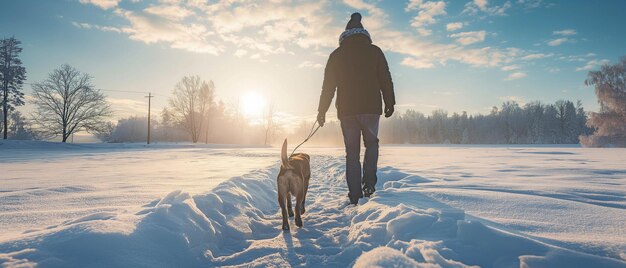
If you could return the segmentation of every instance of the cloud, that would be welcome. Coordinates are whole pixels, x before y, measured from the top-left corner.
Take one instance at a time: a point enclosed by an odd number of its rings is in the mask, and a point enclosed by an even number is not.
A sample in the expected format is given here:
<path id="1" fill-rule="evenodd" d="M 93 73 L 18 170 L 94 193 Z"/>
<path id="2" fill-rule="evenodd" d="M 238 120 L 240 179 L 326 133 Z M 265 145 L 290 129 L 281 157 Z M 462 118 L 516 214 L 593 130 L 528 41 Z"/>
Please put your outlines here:
<path id="1" fill-rule="evenodd" d="M 485 40 L 486 32 L 484 31 L 472 31 L 468 32 L 464 32 L 452 34 L 451 33 L 450 37 L 455 38 L 457 42 L 463 45 L 467 45 L 475 43 L 484 41 Z"/>
<path id="2" fill-rule="evenodd" d="M 524 60 L 532 60 L 548 58 L 553 56 L 555 54 L 549 53 L 551 54 L 537 53 L 533 53 L 522 57 L 521 59 Z"/>
<path id="3" fill-rule="evenodd" d="M 515 80 L 523 78 L 527 76 L 527 74 L 523 72 L 514 72 L 510 74 L 509 74 L 505 80 L 509 81 L 511 80 Z"/>
<path id="4" fill-rule="evenodd" d="M 430 36 L 432 33 L 432 31 L 428 29 L 424 28 L 417 28 L 417 32 L 422 36 Z"/>
<path id="5" fill-rule="evenodd" d="M 502 6 L 489 6 L 488 0 L 474 0 L 466 4 L 462 14 L 475 15 L 481 12 L 490 15 L 502 16 L 507 15 L 505 11 L 513 6 L 510 1 L 505 2 Z"/>
<path id="6" fill-rule="evenodd" d="M 242 57 L 246 55 L 247 54 L 249 53 L 245 50 L 243 49 L 237 49 L 235 53 L 233 54 L 237 57 Z"/>
<path id="7" fill-rule="evenodd" d="M 509 71 L 516 70 L 520 68 L 520 66 L 516 65 L 506 65 L 508 66 L 504 66 L 500 69 L 504 71 Z"/>
<path id="8" fill-rule="evenodd" d="M 116 9 L 116 13 L 130 22 L 130 25 L 122 28 L 122 32 L 128 34 L 130 39 L 143 42 L 147 44 L 162 42 L 169 43 L 170 47 L 200 53 L 207 53 L 217 55 L 225 49 L 208 38 L 214 34 L 203 25 L 195 23 L 185 23 L 174 21 L 170 18 L 148 13 L 137 13 L 120 9 Z"/>
<path id="9" fill-rule="evenodd" d="M 460 29 L 463 28 L 464 24 L 461 22 L 457 22 L 453 23 L 448 23 L 446 26 L 446 30 L 449 31 L 455 31 Z"/>
<path id="10" fill-rule="evenodd" d="M 567 38 L 556 38 L 558 39 L 554 39 L 548 42 L 548 45 L 553 46 L 557 46 L 567 42 L 570 42 L 571 40 Z"/>
<path id="11" fill-rule="evenodd" d="M 600 66 L 608 64 L 610 61 L 606 59 L 600 60 L 595 60 L 595 59 L 587 62 L 584 66 L 576 68 L 576 71 L 587 71 L 599 68 Z"/>
<path id="12" fill-rule="evenodd" d="M 551 46 L 557 46 L 567 42 L 574 42 L 577 40 L 570 38 L 566 37 L 568 36 L 572 36 L 577 34 L 577 31 L 573 29 L 566 29 L 558 31 L 553 31 L 553 35 L 561 36 L 561 37 L 548 41 L 547 44 Z"/>
<path id="13" fill-rule="evenodd" d="M 573 29 L 565 29 L 563 30 L 557 31 L 553 31 L 553 35 L 569 36 L 576 35 L 577 33 L 577 31 Z"/>
<path id="14" fill-rule="evenodd" d="M 487 0 L 474 0 L 473 2 L 479 9 L 483 11 L 487 10 L 487 6 L 488 2 Z"/>
<path id="15" fill-rule="evenodd" d="M 303 48 L 331 47 L 337 44 L 337 38 L 342 29 L 338 24 L 332 24 L 333 20 L 330 14 L 323 9 L 328 5 L 325 1 L 302 2 L 295 5 L 286 5 L 280 1 L 252 2 L 223 1 L 214 4 L 204 2 L 196 3 L 199 9 L 203 11 L 209 25 L 217 34 L 218 38 L 232 46 L 253 50 L 257 50 L 264 55 L 288 52 L 281 43 L 288 42 Z M 365 7 L 371 8 L 374 13 L 383 12 L 366 4 Z M 363 22 L 370 27 L 372 20 L 368 19 Z"/>
<path id="16" fill-rule="evenodd" d="M 579 55 L 561 56 L 558 58 L 561 60 L 563 60 L 571 62 L 586 62 L 590 60 L 592 58 L 596 56 L 596 54 L 594 53 L 586 53 L 588 54 Z"/>
<path id="17" fill-rule="evenodd" d="M 407 12 L 410 11 L 417 10 L 419 14 L 412 19 L 411 26 L 416 28 L 420 28 L 424 26 L 436 23 L 437 19 L 435 17 L 448 14 L 445 12 L 446 4 L 444 1 L 431 1 L 415 0 L 411 0 L 405 9 Z"/>
<path id="18" fill-rule="evenodd" d="M 342 32 L 339 25 L 332 24 L 333 20 L 330 14 L 322 9 L 328 5 L 327 1 L 318 1 L 302 2 L 295 5 L 286 5 L 280 1 L 219 1 L 215 2 L 195 1 L 161 0 L 143 9 L 129 11 L 115 5 L 108 3 L 102 8 L 113 9 L 114 14 L 124 19 L 128 23 L 117 27 L 100 27 L 93 25 L 74 25 L 81 28 L 121 32 L 128 35 L 130 39 L 148 44 L 162 43 L 177 49 L 200 53 L 218 55 L 232 49 L 231 53 L 241 55 L 241 51 L 237 53 L 236 50 L 244 50 L 258 55 L 257 59 L 267 55 L 280 53 L 293 54 L 285 45 L 293 45 L 307 49 L 318 49 L 331 47 L 337 44 L 337 35 Z M 84 0 L 85 3 L 104 4 L 104 1 Z M 384 15 L 382 9 L 377 11 Z M 376 10 L 375 5 L 370 8 Z"/>
<path id="19" fill-rule="evenodd" d="M 515 102 L 522 106 L 526 104 L 525 98 L 520 96 L 502 96 L 498 98 L 502 101 L 508 101 Z"/>
<path id="20" fill-rule="evenodd" d="M 85 4 L 91 4 L 99 7 L 106 10 L 107 9 L 113 8 L 117 6 L 121 0 L 80 0 L 80 3 Z"/>
<path id="21" fill-rule="evenodd" d="M 113 32 L 120 33 L 123 31 L 120 29 L 115 27 L 107 26 L 94 25 L 92 24 L 86 23 L 72 22 L 72 25 L 78 28 L 85 29 L 94 29 L 106 32 Z"/>
<path id="22" fill-rule="evenodd" d="M 379 36 L 379 41 L 378 45 L 390 51 L 404 55 L 413 60 L 405 60 L 405 65 L 421 68 L 427 66 L 439 64 L 444 65 L 449 61 L 456 61 L 476 67 L 493 67 L 508 63 L 512 61 L 520 55 L 522 51 L 515 48 L 509 48 L 503 49 L 492 47 L 469 49 L 463 46 L 451 44 L 432 43 L 403 32 L 391 30 L 376 32 L 374 36 Z M 412 61 L 421 64 L 408 64 Z"/>
<path id="23" fill-rule="evenodd" d="M 314 63 L 309 61 L 305 61 L 298 65 L 298 68 L 305 68 L 320 69 L 324 67 L 323 65 L 319 63 Z"/>
<path id="24" fill-rule="evenodd" d="M 518 4 L 522 5 L 523 7 L 527 9 L 531 9 L 543 7 L 550 7 L 554 5 L 553 3 L 546 3 L 542 0 L 518 0 L 517 3 Z"/>
<path id="25" fill-rule="evenodd" d="M 193 14 L 194 13 L 190 10 L 177 5 L 160 5 L 158 6 L 151 6 L 145 9 L 144 8 L 144 12 L 150 14 L 162 17 L 171 20 L 175 21 L 179 21 Z"/>
<path id="26" fill-rule="evenodd" d="M 123 19 L 122 24 L 106 29 L 126 34 L 129 39 L 148 44 L 159 44 L 191 52 L 217 55 L 228 54 L 238 57 L 266 62 L 271 60 L 270 56 L 280 54 L 293 55 L 302 51 L 315 55 L 325 55 L 338 45 L 337 37 L 342 31 L 348 16 L 344 13 L 337 12 L 336 3 L 325 0 L 320 1 L 314 0 L 290 1 L 277 0 L 267 1 L 245 1 L 233 0 L 211 1 L 192 0 L 186 1 L 162 0 L 150 5 L 132 5 L 133 10 L 117 7 L 111 9 L 114 15 Z M 512 64 L 523 56 L 532 57 L 524 50 L 512 47 L 490 46 L 471 48 L 465 46 L 484 41 L 487 33 L 482 31 L 455 33 L 451 36 L 456 42 L 433 42 L 421 37 L 433 33 L 425 26 L 438 22 L 439 14 L 445 14 L 445 3 L 441 1 L 412 1 L 405 7 L 410 11 L 417 11 L 416 17 L 411 19 L 411 23 L 424 26 L 415 28 L 415 31 L 399 30 L 392 27 L 385 11 L 376 5 L 379 1 L 366 2 L 362 0 L 343 0 L 343 5 L 363 13 L 363 24 L 372 35 L 373 41 L 387 52 L 394 52 L 404 59 L 400 62 L 405 66 L 421 69 L 443 66 L 452 61 L 462 63 L 474 67 L 499 67 Z M 478 1 L 475 8 L 482 8 L 488 11 L 497 7 Z M 463 23 L 451 23 L 452 29 Z M 86 25 L 77 24 L 80 29 Z M 98 28 L 90 24 L 91 29 Z M 498 8 L 507 6 L 506 3 Z"/>
<path id="27" fill-rule="evenodd" d="M 410 57 L 406 57 L 408 58 L 404 58 L 401 62 L 401 64 L 407 66 L 417 69 L 424 69 L 433 68 L 435 65 L 431 62 L 425 59 L 421 59 Z"/>

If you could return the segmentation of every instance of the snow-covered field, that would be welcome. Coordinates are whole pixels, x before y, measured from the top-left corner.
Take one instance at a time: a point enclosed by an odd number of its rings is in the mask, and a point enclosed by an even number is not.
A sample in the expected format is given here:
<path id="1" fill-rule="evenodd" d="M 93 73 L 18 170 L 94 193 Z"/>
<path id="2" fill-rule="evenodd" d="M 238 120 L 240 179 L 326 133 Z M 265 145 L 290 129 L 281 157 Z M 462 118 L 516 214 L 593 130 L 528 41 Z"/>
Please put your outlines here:
<path id="1" fill-rule="evenodd" d="M 505 267 L 626 267 L 626 150 L 554 147 L 442 146 L 386 146 L 381 149 L 378 190 L 374 197 L 355 207 L 347 205 L 342 149 L 333 148 L 304 148 L 312 157 L 312 176 L 303 228 L 292 227 L 290 233 L 280 230 L 275 178 L 278 171 L 278 148 L 222 148 L 211 146 L 169 145 L 74 145 L 17 143 L 0 144 L 0 264 L 5 266 L 38 265 L 45 267 L 109 267 L 314 266 L 343 267 L 348 266 Z"/>

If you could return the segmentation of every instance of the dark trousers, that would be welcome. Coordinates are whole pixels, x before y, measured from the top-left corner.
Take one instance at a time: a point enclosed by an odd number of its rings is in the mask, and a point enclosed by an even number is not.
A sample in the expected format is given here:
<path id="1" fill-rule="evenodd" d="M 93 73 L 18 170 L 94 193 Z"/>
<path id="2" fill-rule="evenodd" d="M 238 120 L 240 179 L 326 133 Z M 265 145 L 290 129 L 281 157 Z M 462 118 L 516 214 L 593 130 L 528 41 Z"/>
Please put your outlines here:
<path id="1" fill-rule="evenodd" d="M 362 196 L 362 185 L 368 185 L 375 186 L 377 179 L 376 175 L 379 150 L 379 145 L 378 132 L 380 115 L 372 114 L 359 114 L 361 115 L 344 116 L 340 117 L 341 126 L 346 150 L 346 177 L 349 190 L 349 197 L 351 202 L 356 203 Z M 362 136 L 365 148 L 365 154 L 363 166 L 363 172 L 361 172 L 360 153 L 361 144 L 360 142 Z"/>

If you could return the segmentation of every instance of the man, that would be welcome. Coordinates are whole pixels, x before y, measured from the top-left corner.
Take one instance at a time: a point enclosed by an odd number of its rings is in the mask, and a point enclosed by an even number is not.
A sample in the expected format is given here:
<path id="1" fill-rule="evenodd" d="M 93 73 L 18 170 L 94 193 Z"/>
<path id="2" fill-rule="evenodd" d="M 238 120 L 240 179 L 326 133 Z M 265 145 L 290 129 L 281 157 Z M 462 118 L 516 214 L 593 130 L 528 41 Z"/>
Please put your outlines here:
<path id="1" fill-rule="evenodd" d="M 361 23 L 361 14 L 354 12 L 339 40 L 339 47 L 330 56 L 326 65 L 322 90 L 319 103 L 317 120 L 321 127 L 325 122 L 325 115 L 331 103 L 336 90 L 337 93 L 336 107 L 342 130 L 346 151 L 346 177 L 349 190 L 349 199 L 351 204 L 358 204 L 358 200 L 364 196 L 368 197 L 374 193 L 377 180 L 376 176 L 379 144 L 378 136 L 379 121 L 382 110 L 382 99 L 385 104 L 385 117 L 390 117 L 394 111 L 395 99 L 392 80 L 386 59 L 381 49 L 372 44 L 370 36 Z M 362 135 L 366 147 L 363 168 L 361 173 L 360 152 L 360 141 Z"/>

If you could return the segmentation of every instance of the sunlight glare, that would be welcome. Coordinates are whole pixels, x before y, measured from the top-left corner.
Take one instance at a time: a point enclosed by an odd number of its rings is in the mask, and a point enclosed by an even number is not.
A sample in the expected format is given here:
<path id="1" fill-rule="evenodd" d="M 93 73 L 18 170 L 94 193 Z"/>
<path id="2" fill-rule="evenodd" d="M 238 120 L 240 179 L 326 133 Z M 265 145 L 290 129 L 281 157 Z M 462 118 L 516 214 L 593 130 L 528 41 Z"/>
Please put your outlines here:
<path id="1" fill-rule="evenodd" d="M 251 118 L 259 118 L 263 116 L 264 110 L 266 103 L 265 98 L 261 94 L 251 91 L 246 93 L 242 96 L 241 103 L 241 110 L 244 115 Z"/>

